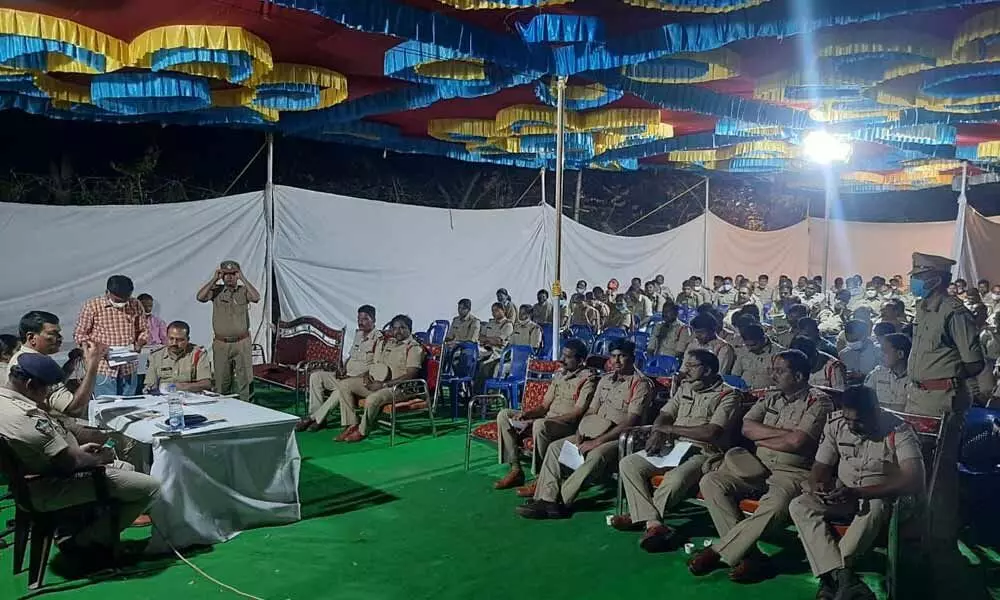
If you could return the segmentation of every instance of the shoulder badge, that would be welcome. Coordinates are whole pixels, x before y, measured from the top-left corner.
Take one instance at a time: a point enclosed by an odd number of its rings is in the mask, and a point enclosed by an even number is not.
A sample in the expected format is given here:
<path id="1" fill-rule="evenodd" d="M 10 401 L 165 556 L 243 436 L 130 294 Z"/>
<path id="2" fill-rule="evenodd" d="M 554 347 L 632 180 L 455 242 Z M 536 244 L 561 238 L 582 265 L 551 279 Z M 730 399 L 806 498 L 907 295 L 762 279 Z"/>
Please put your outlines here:
<path id="1" fill-rule="evenodd" d="M 54 436 L 55 434 L 54 428 L 52 424 L 48 419 L 44 418 L 38 418 L 35 422 L 35 429 L 44 435 L 49 436 Z"/>

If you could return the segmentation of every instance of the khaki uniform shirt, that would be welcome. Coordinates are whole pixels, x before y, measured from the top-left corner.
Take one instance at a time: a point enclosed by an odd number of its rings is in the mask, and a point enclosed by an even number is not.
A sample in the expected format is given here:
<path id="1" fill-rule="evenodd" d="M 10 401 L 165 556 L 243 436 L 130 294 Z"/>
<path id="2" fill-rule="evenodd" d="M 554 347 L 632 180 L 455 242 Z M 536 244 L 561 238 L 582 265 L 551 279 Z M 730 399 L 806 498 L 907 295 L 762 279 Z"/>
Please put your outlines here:
<path id="1" fill-rule="evenodd" d="M 383 337 L 382 332 L 377 329 L 374 329 L 366 335 L 360 330 L 356 331 L 348 359 L 345 365 L 345 372 L 347 377 L 359 377 L 368 374 L 369 368 L 374 361 L 376 346 Z"/>
<path id="2" fill-rule="evenodd" d="M 534 349 L 538 349 L 541 345 L 542 341 L 542 332 L 540 326 L 532 321 L 528 320 L 526 321 L 519 321 L 514 324 L 512 334 L 509 341 L 509 345 L 524 345 L 529 346 Z"/>
<path id="3" fill-rule="evenodd" d="M 545 418 L 552 418 L 569 413 L 576 409 L 581 409 L 585 412 L 589 407 L 595 392 L 598 379 L 596 372 L 587 368 L 581 368 L 571 373 L 564 371 L 555 374 L 546 392 L 543 403 L 548 406 Z"/>
<path id="4" fill-rule="evenodd" d="M 222 285 L 217 285 L 212 289 L 211 300 L 213 307 L 212 321 L 214 334 L 219 337 L 235 337 L 249 333 L 249 300 L 246 286 L 239 286 L 232 288 Z"/>
<path id="5" fill-rule="evenodd" d="M 151 386 L 163 383 L 190 383 L 212 378 L 212 367 L 207 353 L 204 348 L 189 343 L 187 350 L 179 357 L 175 356 L 169 352 L 167 347 L 160 348 L 150 354 L 146 385 Z M 194 363 L 197 355 L 197 364 Z"/>
<path id="6" fill-rule="evenodd" d="M 637 370 L 632 375 L 620 376 L 616 373 L 606 375 L 600 379 L 588 411 L 579 424 L 578 433 L 586 439 L 594 439 L 626 421 L 632 416 L 642 416 L 653 399 L 653 382 Z"/>
<path id="7" fill-rule="evenodd" d="M 738 293 L 736 289 L 732 289 L 726 292 L 721 291 L 716 294 L 715 303 L 718 306 L 734 307 L 738 298 Z"/>
<path id="8" fill-rule="evenodd" d="M 837 477 L 846 487 L 859 488 L 884 483 L 890 475 L 897 471 L 901 463 L 908 460 L 918 460 L 922 466 L 922 453 L 917 435 L 909 424 L 889 414 L 880 411 L 880 424 L 884 432 L 881 439 L 869 439 L 851 432 L 840 411 L 833 412 L 824 428 L 822 437 L 815 458 L 816 462 L 837 467 Z"/>
<path id="9" fill-rule="evenodd" d="M 454 317 L 452 321 L 445 339 L 448 342 L 478 342 L 481 329 L 481 323 L 479 319 L 470 313 L 464 319 L 459 316 Z M 551 321 L 551 315 L 549 317 Z"/>
<path id="10" fill-rule="evenodd" d="M 994 364 L 1000 356 L 1000 335 L 989 329 L 985 329 L 979 333 L 980 342 L 987 362 L 990 365 Z"/>
<path id="11" fill-rule="evenodd" d="M 550 301 L 545 303 L 537 303 L 533 305 L 532 312 L 532 320 L 537 323 L 542 324 L 552 324 L 552 306 Z"/>
<path id="12" fill-rule="evenodd" d="M 870 338 L 867 338 L 862 341 L 863 345 L 860 349 L 845 348 L 840 351 L 840 360 L 844 365 L 847 371 L 866 375 L 872 371 L 879 363 L 881 359 L 881 353 Z"/>
<path id="13" fill-rule="evenodd" d="M 74 393 L 69 390 L 62 382 L 50 388 L 48 400 L 48 406 L 57 413 L 65 414 L 74 399 Z M 17 359 L 21 354 L 30 353 L 38 353 L 37 351 L 23 344 L 20 348 L 12 357 L 9 365 L 17 364 Z M 9 376 L 10 367 L 8 366 L 4 371 L 1 383 L 6 384 Z"/>
<path id="14" fill-rule="evenodd" d="M 879 404 L 886 408 L 894 410 L 903 410 L 907 402 L 912 384 L 911 380 L 905 373 L 900 377 L 883 365 L 878 365 L 865 379 L 864 386 L 875 391 Z"/>
<path id="15" fill-rule="evenodd" d="M 517 308 L 513 302 L 508 302 L 503 308 L 506 317 L 509 321 L 513 322 L 517 317 Z"/>
<path id="16" fill-rule="evenodd" d="M 657 355 L 680 356 L 685 352 L 692 338 L 692 333 L 690 327 L 679 320 L 675 321 L 668 325 L 663 320 L 655 324 L 649 337 L 647 348 L 649 355 Z"/>
<path id="17" fill-rule="evenodd" d="M 826 394 L 814 388 L 808 388 L 795 396 L 790 398 L 780 391 L 775 390 L 756 403 L 744 417 L 744 421 L 754 421 L 768 426 L 791 431 L 802 431 L 814 440 L 819 441 L 825 424 L 829 415 L 833 410 L 833 403 Z M 813 453 L 799 454 L 772 450 L 758 445 L 756 455 L 769 470 L 788 470 L 809 469 L 813 461 Z"/>
<path id="18" fill-rule="evenodd" d="M 625 296 L 626 302 L 631 313 L 639 318 L 639 322 L 641 323 L 649 319 L 653 313 L 653 305 L 650 298 L 641 293 L 634 297 L 627 295 Z"/>
<path id="19" fill-rule="evenodd" d="M 605 329 L 612 327 L 620 327 L 627 330 L 631 330 L 633 323 L 632 313 L 629 311 L 621 312 L 616 308 L 612 309 L 604 324 Z"/>
<path id="20" fill-rule="evenodd" d="M 659 294 L 655 294 L 651 296 L 646 296 L 650 301 L 652 313 L 650 314 L 659 314 L 662 310 L 663 297 Z"/>
<path id="21" fill-rule="evenodd" d="M 809 384 L 816 386 L 824 386 L 839 390 L 845 389 L 846 383 L 846 369 L 843 363 L 838 359 L 828 355 L 823 355 L 826 359 L 821 368 L 812 372 L 809 379 Z"/>
<path id="22" fill-rule="evenodd" d="M 868 298 L 864 295 L 859 295 L 852 298 L 847 307 L 852 312 L 860 308 L 867 308 L 871 310 L 874 315 L 878 315 L 884 300 L 877 295 L 873 298 Z"/>
<path id="23" fill-rule="evenodd" d="M 735 359 L 735 350 L 731 344 L 720 338 L 716 338 L 704 345 L 701 344 L 696 338 L 692 337 L 685 351 L 686 352 L 696 349 L 705 349 L 711 351 L 718 357 L 720 365 L 719 372 L 720 375 L 730 375 Z"/>
<path id="24" fill-rule="evenodd" d="M 956 378 L 960 376 L 962 363 L 972 363 L 985 360 L 973 317 L 958 299 L 937 294 L 934 298 L 922 300 L 916 307 L 912 346 L 907 371 L 912 379 L 918 382 L 931 380 Z"/>
<path id="25" fill-rule="evenodd" d="M 386 339 L 377 344 L 374 363 L 386 365 L 390 372 L 390 379 L 396 379 L 404 376 L 408 369 L 419 369 L 423 366 L 424 358 L 424 349 L 418 341 L 412 336 L 402 342 L 398 342 L 393 338 Z"/>
<path id="26" fill-rule="evenodd" d="M 584 303 L 578 303 L 573 307 L 570 319 L 570 325 L 577 325 L 588 326 L 593 329 L 595 333 L 600 329 L 600 315 L 598 311 L 592 307 Z"/>
<path id="27" fill-rule="evenodd" d="M 77 439 L 58 420 L 39 407 L 29 399 L 9 388 L 4 387 L 0 389 L 0 434 L 10 440 L 11 449 L 16 455 L 28 474 L 45 474 L 52 470 L 52 459 L 68 448 L 79 446 Z"/>
<path id="28" fill-rule="evenodd" d="M 9 374 L 11 365 L 7 362 L 0 361 L 0 385 L 6 385 L 9 379 Z"/>
<path id="29" fill-rule="evenodd" d="M 717 425 L 728 434 L 732 434 L 739 407 L 739 394 L 719 378 L 715 383 L 702 390 L 693 390 L 693 383 L 689 381 L 682 382 L 680 388 L 660 411 L 661 414 L 670 416 L 674 425 L 686 427 L 694 427 L 710 424 Z M 682 441 L 689 441 L 699 448 L 703 453 L 713 455 L 719 454 L 727 448 L 730 435 L 726 435 L 723 448 L 688 438 L 680 437 Z"/>
<path id="30" fill-rule="evenodd" d="M 753 389 L 763 389 L 773 385 L 771 370 L 774 356 L 786 349 L 772 342 L 768 342 L 759 354 L 753 353 L 745 347 L 737 349 L 736 357 L 731 374 L 740 377 Z"/>

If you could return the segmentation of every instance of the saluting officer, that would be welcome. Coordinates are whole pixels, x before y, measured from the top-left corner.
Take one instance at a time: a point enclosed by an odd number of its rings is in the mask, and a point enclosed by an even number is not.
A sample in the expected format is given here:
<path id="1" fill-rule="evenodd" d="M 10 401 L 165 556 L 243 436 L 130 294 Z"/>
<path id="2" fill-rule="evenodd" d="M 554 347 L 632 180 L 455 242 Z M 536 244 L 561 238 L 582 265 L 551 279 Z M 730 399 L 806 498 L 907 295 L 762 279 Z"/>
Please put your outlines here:
<path id="1" fill-rule="evenodd" d="M 214 333 L 213 352 L 215 391 L 221 394 L 238 393 L 241 400 L 249 402 L 252 377 L 252 361 L 249 325 L 249 304 L 260 302 L 260 294 L 244 276 L 238 263 L 233 260 L 225 260 L 197 293 L 197 300 L 203 303 L 211 301 L 213 306 L 213 329 Z M 222 284 L 217 284 L 221 278 Z"/>

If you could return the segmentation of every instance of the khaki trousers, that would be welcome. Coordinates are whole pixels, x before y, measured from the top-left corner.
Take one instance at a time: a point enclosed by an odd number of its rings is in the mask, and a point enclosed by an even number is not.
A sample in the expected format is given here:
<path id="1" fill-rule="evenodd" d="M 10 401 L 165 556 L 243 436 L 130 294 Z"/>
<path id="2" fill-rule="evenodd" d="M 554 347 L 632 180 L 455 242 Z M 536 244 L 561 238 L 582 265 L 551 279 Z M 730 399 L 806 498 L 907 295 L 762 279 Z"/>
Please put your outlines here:
<path id="1" fill-rule="evenodd" d="M 368 398 L 372 393 L 364 384 L 364 377 L 352 377 L 344 379 L 335 379 L 333 383 L 334 390 L 330 395 L 327 401 L 320 406 L 315 413 L 310 413 L 315 422 L 320 422 L 317 417 L 321 414 L 324 419 L 334 402 L 339 402 L 341 422 L 342 427 L 358 425 L 359 421 L 355 412 L 360 398 Z"/>
<path id="2" fill-rule="evenodd" d="M 359 425 L 359 431 L 361 435 L 366 436 L 377 427 L 378 421 L 383 407 L 393 401 L 395 392 L 390 388 L 383 388 L 369 394 L 366 398 L 366 402 L 363 417 Z M 352 409 L 350 412 L 356 423 L 357 419 Z M 342 408 L 345 402 L 342 400 Z"/>
<path id="3" fill-rule="evenodd" d="M 351 399 L 350 416 L 341 411 L 341 425 L 345 426 L 358 423 L 354 411 L 357 398 L 364 398 L 370 393 L 364 385 L 362 377 L 351 377 L 339 380 L 334 373 L 329 371 L 316 371 L 310 374 L 309 383 L 309 416 L 316 423 L 323 423 L 327 418 L 328 413 L 335 405 L 343 406 L 342 398 L 346 396 Z"/>
<path id="4" fill-rule="evenodd" d="M 549 419 L 538 419 L 531 421 L 530 434 L 533 440 L 532 462 L 531 467 L 533 472 L 537 473 L 550 444 L 554 441 L 573 434 L 575 430 L 575 425 Z M 509 421 L 517 411 L 510 409 L 503 409 L 498 414 L 496 420 L 498 431 L 498 450 L 501 462 L 511 465 L 520 465 L 520 455 L 521 441 L 528 436 L 528 429 L 519 432 L 509 425 Z"/>
<path id="5" fill-rule="evenodd" d="M 105 467 L 109 496 L 119 502 L 118 520 L 114 530 L 117 534 L 131 525 L 133 521 L 149 507 L 159 494 L 160 482 L 151 476 L 136 472 L 132 465 L 117 460 Z M 93 502 L 97 499 L 94 482 L 90 478 L 76 479 L 43 479 L 32 482 L 30 486 L 32 501 L 38 510 L 45 512 L 58 510 Z M 111 514 L 106 514 L 85 527 L 73 538 L 79 546 L 96 545 L 110 546 L 118 541 L 112 534 Z"/>
<path id="6" fill-rule="evenodd" d="M 222 342 L 215 339 L 213 346 L 214 392 L 221 394 L 238 393 L 240 400 L 250 401 L 250 387 L 253 377 L 252 364 L 251 341 L 249 337 L 237 342 Z"/>
<path id="7" fill-rule="evenodd" d="M 865 501 L 865 511 L 858 513 L 858 502 L 827 505 L 812 493 L 806 492 L 794 499 L 789 506 L 789 513 L 798 531 L 813 573 L 817 577 L 841 568 L 850 567 L 856 558 L 868 550 L 891 514 L 886 501 L 878 499 Z M 835 540 L 827 522 L 829 518 L 846 518 L 853 517 L 850 526 L 839 542 Z"/>
<path id="8" fill-rule="evenodd" d="M 723 467 L 702 477 L 699 486 L 720 539 L 712 548 L 731 566 L 735 566 L 753 548 L 760 537 L 767 532 L 784 526 L 788 519 L 788 507 L 791 501 L 801 493 L 801 484 L 809 477 L 806 469 L 792 469 L 772 472 L 766 479 L 745 480 L 730 473 Z M 758 509 L 750 517 L 745 517 L 738 505 L 739 500 L 763 492 Z"/>
<path id="9" fill-rule="evenodd" d="M 607 442 L 597 447 L 587 454 L 583 463 L 576 471 L 571 471 L 559 462 L 559 456 L 563 445 L 570 438 L 564 438 L 549 445 L 538 473 L 537 483 L 534 499 L 557 503 L 560 498 L 565 505 L 569 506 L 586 484 L 611 473 L 617 465 L 618 447 L 618 440 Z"/>
<path id="10" fill-rule="evenodd" d="M 675 468 L 656 468 L 643 457 L 637 454 L 633 454 L 622 459 L 619 465 L 619 471 L 628 504 L 628 512 L 633 522 L 660 520 L 675 506 L 686 498 L 702 477 L 707 458 L 703 453 L 691 456 Z M 650 478 L 660 474 L 664 475 L 663 481 L 654 491 L 651 487 Z"/>

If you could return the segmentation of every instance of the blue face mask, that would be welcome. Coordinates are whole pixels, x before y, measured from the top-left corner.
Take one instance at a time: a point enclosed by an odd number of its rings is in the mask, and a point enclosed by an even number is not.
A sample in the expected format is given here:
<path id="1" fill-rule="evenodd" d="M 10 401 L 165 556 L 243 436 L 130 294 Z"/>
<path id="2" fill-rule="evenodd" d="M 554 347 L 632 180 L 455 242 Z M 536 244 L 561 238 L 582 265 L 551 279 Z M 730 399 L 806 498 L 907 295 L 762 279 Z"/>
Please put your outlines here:
<path id="1" fill-rule="evenodd" d="M 910 289 L 912 294 L 918 298 L 926 298 L 930 291 L 927 287 L 926 283 L 923 279 L 915 278 L 910 278 Z"/>

